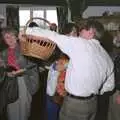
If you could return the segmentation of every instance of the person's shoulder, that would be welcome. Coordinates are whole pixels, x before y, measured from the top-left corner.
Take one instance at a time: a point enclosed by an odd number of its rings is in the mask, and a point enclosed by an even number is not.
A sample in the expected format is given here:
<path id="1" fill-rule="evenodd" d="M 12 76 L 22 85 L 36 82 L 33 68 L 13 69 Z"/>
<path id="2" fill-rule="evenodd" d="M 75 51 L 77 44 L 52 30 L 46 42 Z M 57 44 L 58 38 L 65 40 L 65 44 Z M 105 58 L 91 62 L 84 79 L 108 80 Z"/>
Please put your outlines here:
<path id="1" fill-rule="evenodd" d="M 92 40 L 88 40 L 96 44 L 100 44 L 100 41 L 96 39 L 90 39 Z"/>
<path id="2" fill-rule="evenodd" d="M 87 43 L 89 43 L 90 40 L 88 40 L 79 36 L 80 37 L 72 37 L 77 40 L 75 41 L 77 41 L 84 44 Z"/>

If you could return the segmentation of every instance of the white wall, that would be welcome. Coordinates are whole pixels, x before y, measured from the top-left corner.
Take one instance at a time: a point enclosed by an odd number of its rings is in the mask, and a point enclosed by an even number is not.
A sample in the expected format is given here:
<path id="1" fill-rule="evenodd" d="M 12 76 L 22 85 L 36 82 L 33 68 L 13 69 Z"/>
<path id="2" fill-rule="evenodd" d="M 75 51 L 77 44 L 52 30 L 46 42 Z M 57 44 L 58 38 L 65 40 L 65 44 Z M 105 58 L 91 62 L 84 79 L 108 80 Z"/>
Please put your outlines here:
<path id="1" fill-rule="evenodd" d="M 105 11 L 109 11 L 111 15 L 113 12 L 120 12 L 120 7 L 114 7 L 110 6 L 112 7 L 104 6 L 88 6 L 88 7 L 83 13 L 83 18 L 87 18 L 91 16 L 102 16 L 102 15 Z"/>

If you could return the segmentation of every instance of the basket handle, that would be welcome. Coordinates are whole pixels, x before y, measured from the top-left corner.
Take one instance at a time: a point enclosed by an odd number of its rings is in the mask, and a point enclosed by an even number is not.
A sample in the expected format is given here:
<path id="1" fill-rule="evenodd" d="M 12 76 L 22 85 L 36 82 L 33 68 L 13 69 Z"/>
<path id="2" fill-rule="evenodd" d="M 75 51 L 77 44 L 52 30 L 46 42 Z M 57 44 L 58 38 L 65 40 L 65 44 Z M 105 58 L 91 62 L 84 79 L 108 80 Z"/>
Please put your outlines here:
<path id="1" fill-rule="evenodd" d="M 46 23 L 50 25 L 52 24 L 47 20 L 43 18 L 39 17 L 33 17 L 35 18 L 30 18 L 32 19 L 28 20 L 25 26 L 23 32 L 24 30 L 24 34 L 26 34 L 26 32 L 29 22 L 30 24 L 33 20 L 37 19 L 42 20 Z"/>

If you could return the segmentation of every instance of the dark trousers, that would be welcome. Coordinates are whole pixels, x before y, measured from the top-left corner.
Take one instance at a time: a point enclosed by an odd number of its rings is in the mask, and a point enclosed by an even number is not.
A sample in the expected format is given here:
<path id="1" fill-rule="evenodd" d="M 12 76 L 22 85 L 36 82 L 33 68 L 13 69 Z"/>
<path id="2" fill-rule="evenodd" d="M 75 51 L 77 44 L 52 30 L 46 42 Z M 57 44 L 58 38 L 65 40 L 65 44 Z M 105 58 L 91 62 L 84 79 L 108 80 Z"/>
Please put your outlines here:
<path id="1" fill-rule="evenodd" d="M 47 116 L 47 120 L 58 120 L 60 108 L 60 106 L 53 101 L 51 100 L 50 96 L 47 95 L 46 102 L 46 106 Z"/>
<path id="2" fill-rule="evenodd" d="M 1 115 L 0 116 L 0 120 L 8 120 L 7 117 L 7 113 L 6 112 Z"/>
<path id="3" fill-rule="evenodd" d="M 111 93 L 105 93 L 102 95 L 98 95 L 98 107 L 97 111 L 96 118 L 95 120 L 107 120 L 108 115 L 109 101 L 110 94 L 113 94 Z"/>

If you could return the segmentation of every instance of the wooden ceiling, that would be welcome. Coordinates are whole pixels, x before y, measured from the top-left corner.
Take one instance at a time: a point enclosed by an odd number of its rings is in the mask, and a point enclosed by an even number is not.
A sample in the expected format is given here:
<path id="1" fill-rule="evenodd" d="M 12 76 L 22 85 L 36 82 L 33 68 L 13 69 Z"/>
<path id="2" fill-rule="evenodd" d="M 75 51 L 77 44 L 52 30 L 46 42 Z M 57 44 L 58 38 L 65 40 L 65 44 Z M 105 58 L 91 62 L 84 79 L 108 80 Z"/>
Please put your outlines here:
<path id="1" fill-rule="evenodd" d="M 0 0 L 0 3 L 16 4 L 30 4 L 45 5 L 55 5 L 60 6 L 58 5 L 62 6 L 66 5 L 66 1 L 68 0 L 4 0 Z M 120 6 L 120 0 L 73 0 L 69 0 L 67 1 L 72 1 L 73 2 L 74 1 L 76 3 L 80 3 L 80 1 L 81 1 L 81 3 L 84 1 L 85 2 L 87 6 Z"/>

